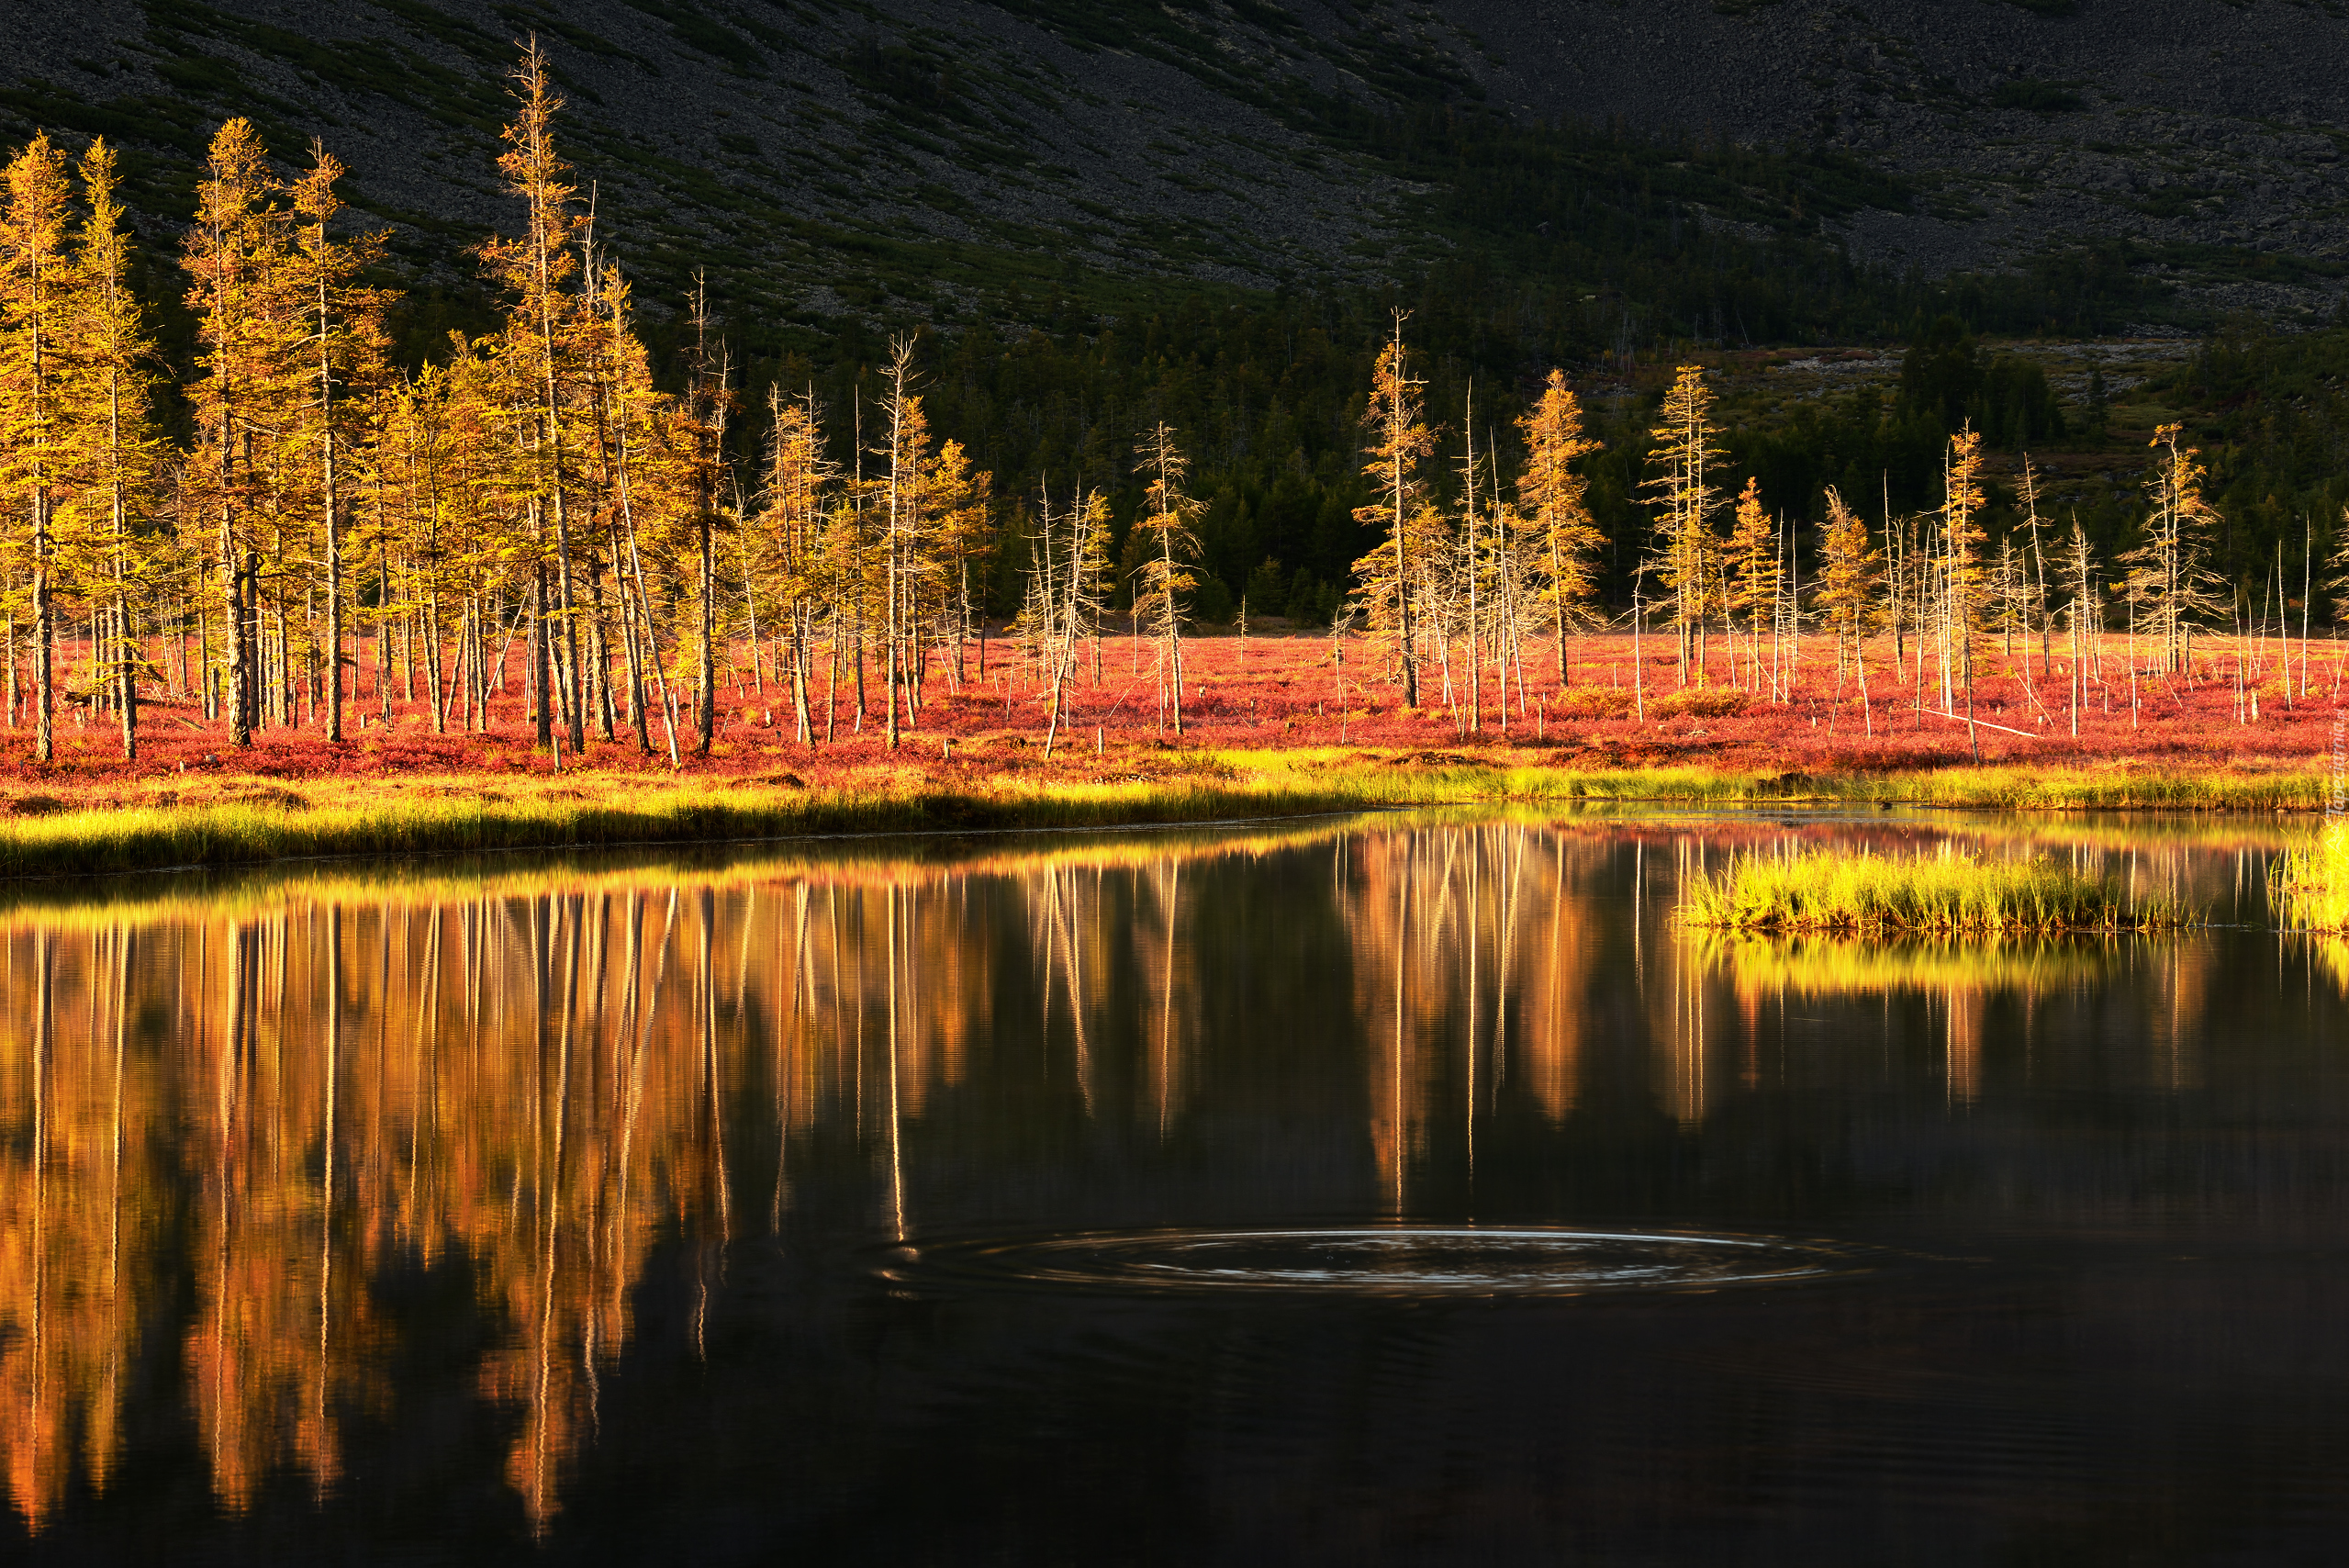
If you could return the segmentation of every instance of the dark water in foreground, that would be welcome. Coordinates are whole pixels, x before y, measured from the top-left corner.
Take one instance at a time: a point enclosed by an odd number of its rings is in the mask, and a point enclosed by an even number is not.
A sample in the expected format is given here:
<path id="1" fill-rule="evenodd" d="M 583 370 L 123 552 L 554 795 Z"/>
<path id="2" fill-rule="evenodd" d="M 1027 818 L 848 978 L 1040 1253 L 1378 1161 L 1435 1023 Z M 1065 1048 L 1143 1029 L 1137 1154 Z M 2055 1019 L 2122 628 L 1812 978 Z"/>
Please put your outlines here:
<path id="1" fill-rule="evenodd" d="M 800 846 L 694 864 L 453 865 L 211 886 L 123 887 L 0 912 L 0 1555 L 14 1561 L 1171 1562 L 2254 1562 L 2337 1561 L 2349 1520 L 2349 1037 L 2341 955 L 2248 927 L 2163 941 L 1896 948 L 1705 943 L 1671 926 L 1673 887 L 1688 865 L 1788 836 L 1774 824 L 1381 820 L 1182 834 Z M 1999 854 L 2052 846 L 2256 925 L 2265 827 L 1953 824 Z M 1929 829 L 1824 824 L 1806 835 L 1884 840 Z"/>

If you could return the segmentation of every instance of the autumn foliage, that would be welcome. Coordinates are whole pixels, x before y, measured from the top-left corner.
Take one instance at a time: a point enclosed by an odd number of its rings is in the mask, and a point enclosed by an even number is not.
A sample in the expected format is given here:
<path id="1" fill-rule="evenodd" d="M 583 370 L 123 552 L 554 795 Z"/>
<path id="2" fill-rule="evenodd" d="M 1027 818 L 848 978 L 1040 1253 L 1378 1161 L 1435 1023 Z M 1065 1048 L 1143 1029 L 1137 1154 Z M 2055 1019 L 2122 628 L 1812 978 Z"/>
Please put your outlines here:
<path id="1" fill-rule="evenodd" d="M 1033 736 L 1066 767 L 1110 767 L 1112 745 L 1530 744 L 1597 758 L 1777 759 L 1798 768 L 1911 767 L 1963 756 L 2289 754 L 2324 682 L 2282 615 L 2220 617 L 2206 554 L 2217 516 L 2177 426 L 2160 431 L 2143 546 L 2099 563 L 2081 532 L 1986 537 L 1980 440 L 1966 430 L 1947 446 L 1941 507 L 1873 520 L 1830 491 L 1823 531 L 1791 516 L 1750 476 L 1733 491 L 1704 368 L 1682 365 L 1654 421 L 1644 490 L 1655 520 L 1630 606 L 1605 604 L 1584 461 L 1598 449 L 1563 371 L 1549 371 L 1504 452 L 1488 433 L 1431 426 L 1403 312 L 1364 389 L 1359 523 L 1376 542 L 1327 636 L 1202 635 L 1184 431 L 1158 420 L 1131 433 L 1144 502 L 1123 560 L 1099 487 L 1007 498 L 925 408 L 915 342 L 896 343 L 879 399 L 852 411 L 854 462 L 830 457 L 842 412 L 779 389 L 744 408 L 723 331 L 699 289 L 682 309 L 680 375 L 657 385 L 629 281 L 597 235 L 560 140 L 562 102 L 535 40 L 514 67 L 500 174 L 516 222 L 473 254 L 502 306 L 498 327 L 409 370 L 389 358 L 380 235 L 352 231 L 333 154 L 315 143 L 289 172 L 242 118 L 218 129 L 178 255 L 196 346 L 184 375 L 185 439 L 156 438 L 162 371 L 129 280 L 134 260 L 103 140 L 74 161 L 43 136 L 8 162 L 0 226 L 0 769 L 28 779 L 223 770 L 302 776 L 515 767 L 860 768 L 878 747 L 913 769 Z M 985 572 L 1006 554 L 1031 586 L 1010 624 L 987 615 Z M 1457 486 L 1433 472 L 1457 450 Z"/>

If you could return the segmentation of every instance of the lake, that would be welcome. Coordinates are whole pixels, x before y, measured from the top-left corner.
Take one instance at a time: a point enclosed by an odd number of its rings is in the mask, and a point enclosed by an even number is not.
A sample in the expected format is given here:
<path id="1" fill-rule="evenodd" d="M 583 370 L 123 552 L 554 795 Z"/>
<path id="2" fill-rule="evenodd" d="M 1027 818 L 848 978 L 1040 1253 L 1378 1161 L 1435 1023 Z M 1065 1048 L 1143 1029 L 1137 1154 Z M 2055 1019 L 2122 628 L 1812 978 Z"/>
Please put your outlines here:
<path id="1" fill-rule="evenodd" d="M 1384 815 L 1155 832 L 771 843 L 665 858 L 463 859 L 0 890 L 0 1554 L 19 1562 L 2262 1562 L 2336 1560 L 2349 1506 L 2349 947 L 2268 930 L 2265 869 L 2289 831 L 2265 820 L 1866 814 L 1844 816 Z M 2209 907 L 2211 926 L 2179 936 L 1941 945 L 1719 939 L 1675 926 L 1674 891 L 1692 869 L 1818 842 L 2064 857 Z"/>

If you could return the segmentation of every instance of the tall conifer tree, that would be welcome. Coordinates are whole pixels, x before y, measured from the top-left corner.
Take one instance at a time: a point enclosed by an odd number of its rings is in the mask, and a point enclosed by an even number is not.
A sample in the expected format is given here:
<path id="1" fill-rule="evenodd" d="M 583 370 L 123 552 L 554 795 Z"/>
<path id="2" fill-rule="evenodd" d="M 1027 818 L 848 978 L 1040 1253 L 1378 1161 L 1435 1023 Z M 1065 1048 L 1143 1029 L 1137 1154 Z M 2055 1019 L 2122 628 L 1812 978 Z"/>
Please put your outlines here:
<path id="1" fill-rule="evenodd" d="M 561 697 L 574 752 L 584 746 L 576 630 L 572 623 L 569 497 L 572 442 L 570 400 L 578 387 L 581 327 L 577 299 L 571 288 L 587 219 L 575 209 L 576 189 L 566 181 L 571 170 L 555 147 L 553 123 L 564 102 L 553 90 L 544 54 L 532 35 L 511 77 L 516 117 L 501 132 L 508 147 L 498 161 L 509 189 L 524 205 L 526 223 L 520 238 L 494 240 L 483 247 L 484 259 L 507 293 L 507 317 L 498 351 L 522 406 L 528 470 L 523 494 L 533 555 L 530 588 L 534 622 L 529 659 L 539 745 L 553 739 L 556 641 L 561 638 L 573 684 Z"/>
<path id="2" fill-rule="evenodd" d="M 1362 472 L 1373 484 L 1378 499 L 1355 510 L 1358 521 L 1386 528 L 1386 543 L 1354 565 L 1374 626 L 1392 632 L 1397 639 L 1407 709 L 1420 704 L 1415 597 L 1423 545 L 1432 549 L 1442 525 L 1429 500 L 1418 466 L 1434 449 L 1434 437 L 1422 418 L 1422 382 L 1411 377 L 1402 330 L 1407 312 L 1394 313 L 1393 338 L 1381 350 L 1373 370 L 1372 392 L 1364 419 L 1376 434 Z"/>
<path id="3" fill-rule="evenodd" d="M 1974 710 L 1974 656 L 1982 627 L 1985 592 L 1981 552 L 1985 536 L 1979 517 L 1986 499 L 1980 484 L 1981 436 L 1969 426 L 1951 438 L 1945 470 L 1942 579 L 1944 697 L 1952 668 L 1962 678 L 1971 757 L 1980 761 L 1978 731 Z"/>
<path id="4" fill-rule="evenodd" d="M 1720 500 L 1708 477 L 1724 455 L 1713 446 L 1714 431 L 1709 417 L 1714 396 L 1705 383 L 1703 366 L 1683 365 L 1665 398 L 1649 460 L 1655 472 L 1642 486 L 1654 493 L 1656 552 L 1653 560 L 1656 575 L 1672 595 L 1672 618 L 1677 634 L 1679 679 L 1686 683 L 1693 656 L 1702 661 L 1702 630 L 1710 607 L 1718 596 L 1714 587 L 1720 545 L 1710 521 Z"/>
<path id="5" fill-rule="evenodd" d="M 147 364 L 152 349 L 140 306 L 129 284 L 130 254 L 113 151 L 101 138 L 91 144 L 79 164 L 87 208 L 74 258 L 76 301 L 72 316 L 70 366 L 77 491 L 85 523 L 81 531 L 95 543 L 92 577 L 108 586 L 111 650 L 103 664 L 117 711 L 125 758 L 136 759 L 140 667 L 134 600 L 151 589 L 138 533 L 152 497 L 157 445 L 151 426 L 151 374 Z"/>
<path id="6" fill-rule="evenodd" d="M 2147 604 L 2164 672 L 2174 674 L 2186 668 L 2192 624 L 2215 608 L 2217 579 L 2207 564 L 2210 537 L 2220 517 L 2202 494 L 2204 471 L 2197 460 L 2199 449 L 2181 445 L 2182 425 L 2162 424 L 2149 443 L 2159 454 L 2147 485 L 2149 506 L 2143 543 L 2121 557 L 2131 598 Z"/>
<path id="7" fill-rule="evenodd" d="M 1735 503 L 1733 527 L 1727 552 L 1727 610 L 1745 612 L 1750 666 L 1758 690 L 1761 678 L 1760 659 L 1763 615 L 1776 611 L 1782 578 L 1775 523 L 1761 498 L 1758 478 L 1750 476 Z"/>
<path id="8" fill-rule="evenodd" d="M 226 705 L 232 745 L 249 745 L 259 711 L 260 555 L 251 517 L 266 476 L 277 470 L 274 447 L 291 421 L 285 416 L 300 401 L 299 323 L 281 291 L 288 280 L 285 257 L 289 223 L 261 140 L 250 122 L 239 118 L 225 124 L 212 140 L 206 178 L 198 183 L 198 216 L 185 242 L 184 265 L 193 279 L 186 301 L 198 324 L 200 377 L 187 387 L 196 440 L 183 495 L 215 528 L 218 587 L 225 623 Z M 183 527 L 196 521 L 184 508 Z"/>
<path id="9" fill-rule="evenodd" d="M 1519 500 L 1542 562 L 1543 590 L 1551 610 L 1560 686 L 1568 679 L 1567 638 L 1570 623 L 1597 597 L 1596 560 L 1605 539 L 1592 521 L 1586 499 L 1587 481 L 1572 468 L 1577 460 L 1600 448 L 1601 442 L 1584 435 L 1582 410 L 1561 371 L 1552 368 L 1537 404 L 1516 421 L 1527 443 L 1527 465 L 1517 482 Z"/>
<path id="10" fill-rule="evenodd" d="M 1865 521 L 1846 504 L 1835 487 L 1828 487 L 1825 497 L 1829 517 L 1823 530 L 1822 566 L 1817 601 L 1836 638 L 1839 688 L 1848 646 L 1858 678 L 1868 734 L 1874 734 L 1863 650 L 1868 633 L 1881 615 L 1877 599 L 1882 580 L 1882 552 L 1872 546 Z"/>
<path id="11" fill-rule="evenodd" d="M 357 283 L 361 273 L 382 254 L 383 236 L 372 233 L 346 242 L 330 231 L 343 205 L 334 187 L 344 171 L 339 162 L 314 142 L 311 170 L 290 188 L 297 237 L 286 258 L 309 343 L 308 420 L 326 593 L 325 666 L 326 736 L 339 742 L 343 733 L 343 639 L 346 597 L 343 554 L 345 518 L 356 483 L 353 461 L 386 382 L 383 296 Z"/>
<path id="12" fill-rule="evenodd" d="M 1143 591 L 1135 597 L 1135 615 L 1151 624 L 1161 646 L 1162 668 L 1172 697 L 1173 729 L 1178 737 L 1184 734 L 1181 633 L 1187 597 L 1197 582 L 1188 565 L 1197 552 L 1197 542 L 1189 526 L 1196 506 L 1185 491 L 1190 462 L 1176 442 L 1171 427 L 1161 421 L 1146 433 L 1136 450 L 1139 472 L 1146 477 L 1145 511 L 1136 525 L 1148 543 L 1141 566 Z"/>
<path id="13" fill-rule="evenodd" d="M 34 638 L 35 756 L 44 763 L 53 758 L 55 605 L 61 554 L 57 533 L 57 507 L 69 459 L 63 410 L 64 352 L 73 311 L 73 269 L 66 250 L 70 190 L 66 159 L 45 134 L 38 136 L 6 167 L 5 206 L 0 207 L 0 465 L 12 521 L 24 526 L 23 553 L 28 572 Z"/>

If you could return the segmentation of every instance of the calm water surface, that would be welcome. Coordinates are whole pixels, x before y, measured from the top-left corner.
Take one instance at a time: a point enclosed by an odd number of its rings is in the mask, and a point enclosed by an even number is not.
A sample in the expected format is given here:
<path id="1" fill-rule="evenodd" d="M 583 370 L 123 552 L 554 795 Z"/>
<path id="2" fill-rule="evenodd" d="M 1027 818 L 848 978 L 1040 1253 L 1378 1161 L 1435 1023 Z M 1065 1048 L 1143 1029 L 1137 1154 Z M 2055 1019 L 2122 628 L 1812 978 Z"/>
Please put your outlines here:
<path id="1" fill-rule="evenodd" d="M 19 890 L 0 913 L 0 1551 L 11 1561 L 1168 1562 L 2337 1562 L 2349 1515 L 2349 955 L 2266 931 L 2263 876 L 2279 834 L 2262 823 L 1381 819 L 1159 834 L 795 846 L 686 862 L 452 863 L 268 879 Z M 1705 941 L 1672 925 L 1674 890 L 1690 868 L 1798 840 L 1931 845 L 1947 838 L 1996 854 L 2054 853 L 2209 902 L 2224 926 L 2177 940 L 1896 947 Z"/>

